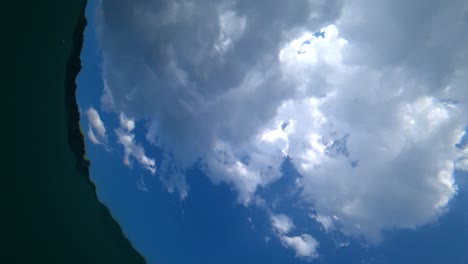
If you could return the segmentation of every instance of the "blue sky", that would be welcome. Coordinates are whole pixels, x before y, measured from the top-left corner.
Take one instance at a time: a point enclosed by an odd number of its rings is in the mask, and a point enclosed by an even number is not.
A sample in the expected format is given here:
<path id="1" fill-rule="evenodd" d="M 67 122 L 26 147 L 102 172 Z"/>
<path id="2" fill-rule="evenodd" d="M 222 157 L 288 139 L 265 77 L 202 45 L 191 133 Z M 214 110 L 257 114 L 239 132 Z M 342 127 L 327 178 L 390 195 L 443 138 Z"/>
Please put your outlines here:
<path id="1" fill-rule="evenodd" d="M 394 22 L 408 9 L 398 0 L 387 9 L 365 1 L 340 2 L 300 1 L 297 7 L 274 1 L 268 5 L 224 1 L 206 6 L 193 6 L 191 1 L 118 1 L 98 3 L 90 0 L 87 9 L 88 24 L 81 58 L 83 67 L 78 79 L 77 99 L 82 113 L 81 125 L 85 135 L 87 156 L 91 161 L 91 178 L 96 184 L 99 199 L 108 206 L 137 250 L 151 263 L 449 263 L 465 263 L 468 259 L 464 245 L 468 244 L 466 162 L 468 158 L 466 144 L 459 144 L 468 120 L 463 74 L 468 68 L 459 58 L 467 55 L 466 46 L 457 44 L 466 39 L 459 10 L 468 10 L 463 1 L 446 5 L 429 2 L 424 13 L 408 7 L 414 17 L 435 22 L 425 28 L 411 17 Z M 423 34 L 448 23 L 456 25 L 446 33 L 447 41 L 434 40 Z M 363 26 L 354 17 L 377 19 L 374 24 Z M 318 10 L 313 16 L 304 11 Z M 390 31 L 394 36 L 384 41 Z"/>

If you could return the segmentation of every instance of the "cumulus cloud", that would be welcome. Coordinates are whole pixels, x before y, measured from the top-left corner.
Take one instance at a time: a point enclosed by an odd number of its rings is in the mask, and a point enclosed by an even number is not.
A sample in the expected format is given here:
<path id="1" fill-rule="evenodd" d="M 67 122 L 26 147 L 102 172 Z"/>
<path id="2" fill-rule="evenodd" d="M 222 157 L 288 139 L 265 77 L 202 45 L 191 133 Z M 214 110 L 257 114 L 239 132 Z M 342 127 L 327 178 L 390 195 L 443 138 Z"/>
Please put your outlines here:
<path id="1" fill-rule="evenodd" d="M 99 113 L 92 107 L 85 111 L 89 124 L 88 129 L 88 138 L 95 144 L 102 144 L 107 142 L 107 138 L 105 126 L 100 117 Z"/>
<path id="2" fill-rule="evenodd" d="M 275 230 L 277 235 L 284 246 L 293 249 L 298 257 L 301 257 L 309 259 L 318 257 L 317 249 L 319 245 L 318 241 L 308 234 L 303 234 L 299 236 L 287 236 L 294 227 L 293 221 L 287 216 L 283 214 L 274 215 L 274 213 L 271 217 L 271 223 Z"/>
<path id="3" fill-rule="evenodd" d="M 282 242 L 288 246 L 294 249 L 296 256 L 301 257 L 310 258 L 314 258 L 318 257 L 317 250 L 317 248 L 319 244 L 316 239 L 315 239 L 311 236 L 307 234 L 303 234 L 300 236 L 291 236 L 293 237 L 283 236 L 281 238 Z"/>
<path id="4" fill-rule="evenodd" d="M 288 233 L 292 228 L 293 230 L 294 226 L 292 220 L 287 216 L 283 214 L 278 214 L 280 215 L 272 215 L 271 217 L 271 221 L 273 226 L 278 232 L 283 233 Z"/>
<path id="5" fill-rule="evenodd" d="M 98 11 L 97 32 L 103 49 L 106 105 L 139 119 L 149 120 L 148 139 L 156 145 L 164 147 L 183 172 L 202 156 L 207 165 L 205 169 L 214 182 L 228 182 L 240 191 L 239 201 L 248 203 L 257 187 L 273 181 L 279 177 L 278 167 L 283 155 L 274 149 L 276 156 L 264 153 L 272 148 L 256 140 L 254 134 L 273 117 L 280 102 L 292 95 L 288 85 L 289 80 L 279 74 L 277 53 L 285 38 L 306 25 L 317 29 L 334 20 L 339 5 L 339 1 L 314 1 L 302 0 L 292 5 L 283 1 L 207 1 L 202 4 L 194 1 L 103 1 Z M 256 157 L 248 166 L 239 160 L 243 152 Z M 170 184 L 182 186 L 182 180 L 167 179 Z M 181 179 L 178 172 L 176 178 Z"/>
<path id="6" fill-rule="evenodd" d="M 125 116 L 126 115 L 122 113 L 119 115 L 120 127 L 115 130 L 117 137 L 117 142 L 124 147 L 124 165 L 131 167 L 132 163 L 131 158 L 134 158 L 141 166 L 147 170 L 152 174 L 156 173 L 155 160 L 147 156 L 143 147 L 134 141 L 135 136 L 132 132 L 135 126 L 134 120 Z"/>
<path id="7" fill-rule="evenodd" d="M 437 219 L 457 190 L 453 175 L 453 169 L 466 167 L 467 154 L 466 147 L 457 147 L 468 123 L 466 85 L 468 73 L 468 37 L 467 2 L 461 0 L 447 1 L 373 1 L 367 0 L 343 1 L 303 0 L 292 4 L 286 1 L 151 1 L 147 0 L 131 1 L 102 1 L 98 11 L 98 36 L 103 52 L 103 76 L 106 85 L 103 101 L 109 108 L 147 122 L 146 139 L 166 152 L 160 170 L 169 189 L 176 189 L 184 198 L 189 190 L 183 173 L 196 163 L 214 183 L 228 183 L 237 191 L 239 203 L 250 204 L 259 186 L 266 186 L 281 178 L 280 164 L 287 155 L 301 176 L 296 184 L 301 192 L 301 200 L 309 205 L 310 211 L 322 216 L 336 216 L 341 231 L 349 235 L 363 236 L 370 241 L 378 241 L 383 230 L 398 228 L 415 228 Z M 134 155 L 149 168 L 153 167 L 142 151 L 137 151 L 129 129 L 132 124 L 125 123 L 117 133 L 129 156 Z M 315 255 L 315 240 L 303 235 L 282 240 L 286 245 L 295 246 L 297 255 Z"/>
<path id="8" fill-rule="evenodd" d="M 454 147 L 461 135 L 461 129 L 466 122 L 465 105 L 454 105 L 430 93 L 421 93 L 417 96 L 412 95 L 421 83 L 413 84 L 420 78 L 405 81 L 399 69 L 378 70 L 369 66 L 344 64 L 343 59 L 350 41 L 340 38 L 338 29 L 333 26 L 325 30 L 325 40 L 330 30 L 330 54 L 322 52 L 318 59 L 329 60 L 325 64 L 333 66 L 325 80 L 331 90 L 325 97 L 286 101 L 279 108 L 277 118 L 281 120 L 294 120 L 295 130 L 287 135 L 288 153 L 302 176 L 300 181 L 304 199 L 309 201 L 320 214 L 338 216 L 346 233 L 363 235 L 374 242 L 380 239 L 380 230 L 396 228 L 414 228 L 436 218 L 457 190 L 453 178 L 453 164 L 463 153 Z M 312 70 L 318 58 L 309 59 L 302 56 L 285 57 L 301 71 Z M 311 41 L 307 48 L 315 52 L 316 48 Z"/>

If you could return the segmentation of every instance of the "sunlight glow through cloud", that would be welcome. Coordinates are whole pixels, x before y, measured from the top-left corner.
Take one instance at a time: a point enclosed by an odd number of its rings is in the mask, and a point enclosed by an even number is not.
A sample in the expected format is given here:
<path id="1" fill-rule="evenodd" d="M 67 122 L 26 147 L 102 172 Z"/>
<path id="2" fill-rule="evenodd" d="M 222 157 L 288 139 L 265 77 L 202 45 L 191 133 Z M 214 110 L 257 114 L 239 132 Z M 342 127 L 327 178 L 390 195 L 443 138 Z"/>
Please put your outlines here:
<path id="1" fill-rule="evenodd" d="M 300 175 L 295 186 L 300 195 L 297 202 L 305 203 L 304 213 L 320 223 L 326 231 L 336 228 L 345 235 L 364 237 L 369 243 L 379 243 L 383 231 L 398 228 L 413 229 L 434 221 L 445 212 L 447 205 L 457 192 L 453 169 L 467 169 L 467 148 L 456 147 L 468 122 L 466 90 L 468 39 L 465 23 L 458 22 L 468 7 L 466 1 L 457 0 L 443 6 L 431 2 L 424 11 L 401 0 L 376 2 L 367 0 L 341 1 L 302 0 L 292 5 L 286 1 L 162 1 L 157 5 L 151 1 L 102 1 L 98 10 L 98 36 L 103 52 L 104 104 L 120 116 L 120 127 L 115 130 L 120 144 L 124 146 L 126 160 L 132 157 L 152 174 L 156 174 L 156 162 L 160 163 L 158 174 L 169 191 L 177 191 L 183 199 L 191 194 L 184 174 L 194 166 L 198 166 L 214 184 L 229 184 L 238 193 L 238 201 L 247 206 L 254 204 L 260 188 L 265 188 L 282 178 L 281 164 L 287 157 Z M 297 256 L 316 257 L 318 243 L 311 235 L 286 236 L 293 224 L 277 215 L 272 221 L 282 243 L 294 248 Z M 132 133 L 136 122 L 144 123 L 147 140 L 165 154 L 160 162 L 147 157 L 142 146 L 137 144 Z M 433 32 L 442 32 L 438 25 L 454 25 L 443 29 L 445 41 L 432 37 Z M 441 23 L 429 23 L 428 13 Z M 445 103 L 452 99 L 464 100 L 457 104 Z M 267 197 L 261 197 L 269 207 L 273 207 Z M 402 10 L 413 15 L 400 17 Z M 457 36 L 463 41 L 450 41 Z"/>

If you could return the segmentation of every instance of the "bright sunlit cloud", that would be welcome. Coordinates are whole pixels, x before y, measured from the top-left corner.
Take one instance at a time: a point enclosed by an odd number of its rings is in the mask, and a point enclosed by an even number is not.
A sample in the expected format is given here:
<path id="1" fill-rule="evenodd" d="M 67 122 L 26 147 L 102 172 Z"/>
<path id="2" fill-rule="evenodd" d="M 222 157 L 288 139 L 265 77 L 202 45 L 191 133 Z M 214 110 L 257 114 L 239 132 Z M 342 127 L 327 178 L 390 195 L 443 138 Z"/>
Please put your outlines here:
<path id="1" fill-rule="evenodd" d="M 300 175 L 295 187 L 300 193 L 296 201 L 307 205 L 302 210 L 312 223 L 318 222 L 326 233 L 336 229 L 346 235 L 365 238 L 370 243 L 380 242 L 383 230 L 414 229 L 436 220 L 445 212 L 447 205 L 457 192 L 453 169 L 467 170 L 467 147 L 457 147 L 468 123 L 466 85 L 468 69 L 467 1 L 457 0 L 448 2 L 432 1 L 409 4 L 405 1 L 337 1 L 303 0 L 292 3 L 285 1 L 140 1 L 102 1 L 97 13 L 97 31 L 103 54 L 103 106 L 120 114 L 120 127 L 115 130 L 120 144 L 124 147 L 126 164 L 134 159 L 152 174 L 156 173 L 156 161 L 146 155 L 142 146 L 134 142 L 135 121 L 143 124 L 148 142 L 165 153 L 157 172 L 169 191 L 177 191 L 182 198 L 191 197 L 184 172 L 196 165 L 216 184 L 228 184 L 237 192 L 239 202 L 247 206 L 254 204 L 260 188 L 268 186 L 282 178 L 281 164 L 287 156 Z M 289 235 L 295 227 L 287 216 L 272 213 L 271 222 L 282 244 L 293 249 L 298 257 L 317 257 L 318 240 L 307 234 Z M 105 139 L 105 128 L 88 116 L 92 127 L 89 139 Z M 268 197 L 262 197 L 269 208 L 273 208 Z"/>

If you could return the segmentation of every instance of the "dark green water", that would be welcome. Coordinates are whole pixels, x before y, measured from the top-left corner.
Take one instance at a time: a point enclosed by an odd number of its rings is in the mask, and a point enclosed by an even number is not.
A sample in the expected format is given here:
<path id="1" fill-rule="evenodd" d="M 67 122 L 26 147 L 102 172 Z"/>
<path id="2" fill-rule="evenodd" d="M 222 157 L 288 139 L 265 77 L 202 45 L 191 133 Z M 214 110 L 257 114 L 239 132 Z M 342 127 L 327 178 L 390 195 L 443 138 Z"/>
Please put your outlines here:
<path id="1" fill-rule="evenodd" d="M 84 26 L 84 8 L 87 1 L 81 0 L 62 1 L 58 0 L 38 1 L 17 1 L 2 5 L 3 26 L 2 41 L 4 46 L 2 63 L 7 69 L 2 71 L 3 115 L 3 131 L 7 131 L 2 141 L 7 158 L 3 160 L 1 191 L 2 199 L 2 245 L 0 249 L 0 263 L 144 263 L 144 259 L 133 248 L 107 210 L 96 198 L 94 187 L 90 181 L 87 163 L 83 158 L 84 144 L 78 125 L 79 118 L 75 98 L 75 78 L 80 68 L 79 57 Z"/>

